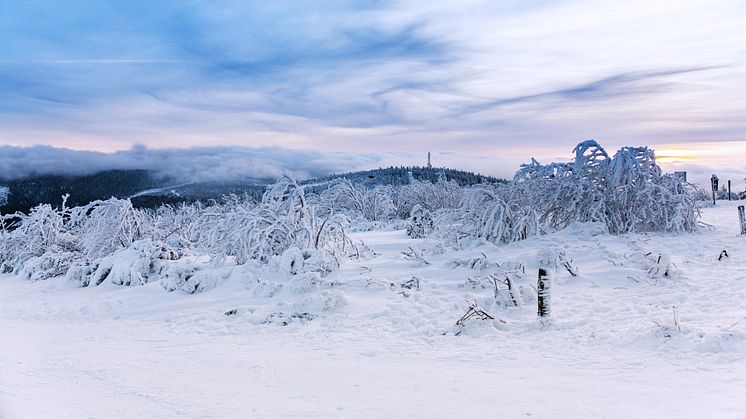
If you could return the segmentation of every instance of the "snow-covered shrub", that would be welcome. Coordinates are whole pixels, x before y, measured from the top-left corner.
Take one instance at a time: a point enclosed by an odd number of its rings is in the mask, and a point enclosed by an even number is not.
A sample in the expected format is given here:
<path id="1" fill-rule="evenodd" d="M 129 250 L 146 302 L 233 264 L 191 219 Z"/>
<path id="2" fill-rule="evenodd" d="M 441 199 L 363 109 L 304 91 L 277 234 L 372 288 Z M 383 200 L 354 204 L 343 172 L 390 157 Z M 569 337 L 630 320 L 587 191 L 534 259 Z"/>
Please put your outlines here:
<path id="1" fill-rule="evenodd" d="M 412 238 L 424 238 L 432 232 L 433 228 L 433 219 L 430 211 L 424 209 L 418 205 L 415 205 L 411 211 L 411 215 L 408 222 L 407 231 L 407 235 Z"/>
<path id="2" fill-rule="evenodd" d="M 142 233 L 144 237 L 149 237 L 155 242 L 160 243 L 164 250 L 170 253 L 168 259 L 175 260 L 181 258 L 184 254 L 192 253 L 194 240 L 199 238 L 198 232 L 202 230 L 196 227 L 195 222 L 199 221 L 205 208 L 200 202 L 188 205 L 184 204 L 178 206 L 164 205 L 154 210 L 143 211 L 142 222 Z"/>
<path id="3" fill-rule="evenodd" d="M 608 163 L 608 154 L 594 141 L 579 144 L 574 151 L 576 156 L 574 163 L 552 163 L 545 166 L 532 159 L 532 163 L 523 165 L 514 177 L 513 184 L 507 189 L 509 197 L 535 209 L 540 216 L 539 221 L 542 227 L 551 230 L 563 229 L 573 222 L 586 222 L 605 221 L 605 211 L 603 193 Z"/>
<path id="4" fill-rule="evenodd" d="M 41 256 L 34 256 L 25 260 L 15 272 L 20 276 L 31 281 L 43 280 L 60 276 L 65 274 L 75 261 L 76 254 L 57 247 L 58 246 L 54 245 L 46 250 Z"/>
<path id="5" fill-rule="evenodd" d="M 224 211 L 218 206 L 216 211 L 205 210 L 199 223 L 200 230 L 198 244 L 205 251 L 215 259 L 222 260 L 231 257 L 240 265 L 252 260 L 268 263 L 274 257 L 283 255 L 291 249 L 298 249 L 304 260 L 304 266 L 313 267 L 323 274 L 338 266 L 340 257 L 346 256 L 354 247 L 345 232 L 347 220 L 343 215 L 331 214 L 322 219 L 315 216 L 314 208 L 307 202 L 303 189 L 291 177 L 283 176 L 265 194 L 259 204 L 251 206 L 233 205 L 228 211 Z"/>
<path id="6" fill-rule="evenodd" d="M 645 147 L 623 147 L 611 158 L 595 140 L 581 142 L 575 149 L 575 158 L 573 162 L 543 165 L 533 159 L 531 163 L 523 165 L 509 185 L 480 186 L 466 191 L 459 209 L 440 212 L 436 220 L 436 231 L 457 241 L 463 238 L 481 238 L 493 242 L 509 242 L 523 239 L 531 235 L 563 229 L 577 222 L 586 223 L 601 222 L 611 234 L 658 231 L 679 233 L 697 229 L 699 213 L 695 203 L 694 189 L 678 177 L 663 173 L 655 161 L 654 151 Z"/>
<path id="7" fill-rule="evenodd" d="M 315 277 L 323 276 L 339 266 L 341 257 L 362 257 L 361 249 L 349 239 L 346 233 L 349 221 L 345 215 L 332 213 L 320 218 L 316 217 L 314 209 L 306 200 L 303 190 L 292 178 L 283 177 L 266 192 L 261 202 L 234 196 L 207 205 L 197 204 L 176 207 L 166 206 L 153 210 L 139 210 L 134 208 L 129 200 L 111 199 L 68 209 L 64 202 L 59 210 L 47 204 L 38 206 L 29 213 L 3 216 L 0 234 L 0 265 L 5 272 L 14 272 L 33 280 L 61 276 L 85 286 L 106 283 L 137 286 L 165 276 L 164 289 L 196 292 L 212 288 L 220 281 L 200 270 L 189 272 L 163 268 L 186 254 L 193 256 L 208 255 L 217 261 L 229 259 L 240 265 L 253 261 L 266 264 L 276 260 L 278 269 L 286 268 L 288 276 L 306 274 Z"/>
<path id="8" fill-rule="evenodd" d="M 174 263 L 166 266 L 160 270 L 159 275 L 162 279 L 159 284 L 168 292 L 181 291 L 190 294 L 201 293 L 213 289 L 228 279 L 233 271 L 234 267 L 226 266 L 202 266 L 198 267 L 193 264 Z"/>
<path id="9" fill-rule="evenodd" d="M 397 217 L 404 219 L 408 219 L 412 214 L 415 206 L 432 213 L 442 209 L 452 209 L 456 208 L 460 205 L 464 188 L 460 187 L 456 182 L 447 180 L 443 174 L 440 174 L 437 181 L 434 183 L 426 181 L 419 181 L 412 179 L 410 184 L 401 186 L 395 196 L 395 202 Z"/>
<path id="10" fill-rule="evenodd" d="M 70 208 L 66 206 L 67 196 L 63 196 L 62 206 L 58 210 L 47 204 L 38 205 L 26 215 L 21 213 L 3 217 L 4 228 L 0 242 L 0 262 L 4 271 L 13 272 L 32 280 L 46 279 L 59 276 L 64 276 L 83 285 L 100 283 L 111 276 L 111 283 L 120 284 L 143 283 L 151 272 L 155 259 L 174 259 L 179 256 L 164 243 L 142 238 L 142 223 L 145 213 L 134 208 L 129 200 L 111 199 L 104 201 L 96 201 L 84 206 Z"/>
<path id="11" fill-rule="evenodd" d="M 694 231 L 697 227 L 698 212 L 695 202 L 694 189 L 676 176 L 664 174 L 656 163 L 654 151 L 646 147 L 623 147 L 611 158 L 595 140 L 581 142 L 575 149 L 575 160 L 570 163 L 552 163 L 544 166 L 533 160 L 531 164 L 525 165 L 517 172 L 512 185 L 509 189 L 511 198 L 535 209 L 540 215 L 541 226 L 547 230 L 563 229 L 573 222 L 604 222 L 611 234 L 654 231 L 673 232 Z"/>
<path id="12" fill-rule="evenodd" d="M 361 185 L 357 185 L 344 178 L 333 181 L 327 189 L 320 195 L 320 214 L 348 213 L 360 216 L 369 221 L 387 221 L 394 215 L 396 209 L 393 200 L 394 192 L 392 187 L 378 185 L 371 188 Z"/>
<path id="13" fill-rule="evenodd" d="M 142 212 L 135 209 L 129 199 L 120 199 L 112 198 L 104 201 L 95 201 L 85 206 L 72 208 L 70 212 L 70 218 L 69 225 L 87 259 L 96 259 L 109 255 L 118 250 L 126 248 L 136 241 L 142 239 L 142 231 L 141 227 L 143 218 Z"/>
<path id="14" fill-rule="evenodd" d="M 269 267 L 271 271 L 280 273 L 287 278 L 298 278 L 303 277 L 315 280 L 319 279 L 330 272 L 339 267 L 339 261 L 332 252 L 315 250 L 310 248 L 304 249 L 300 249 L 296 247 L 291 247 L 282 254 L 274 257 L 269 261 Z"/>
<path id="15" fill-rule="evenodd" d="M 48 204 L 42 204 L 32 209 L 28 215 L 20 213 L 4 216 L 0 219 L 3 229 L 0 235 L 0 267 L 3 272 L 14 272 L 31 279 L 44 279 L 64 273 L 72 261 L 78 249 L 75 236 L 69 231 L 70 210 L 66 206 L 67 195 L 63 199 L 61 209 L 56 209 Z"/>
<path id="16" fill-rule="evenodd" d="M 655 162 L 655 153 L 646 147 L 623 147 L 614 157 L 609 166 L 606 206 L 607 222 L 610 232 L 617 233 L 640 231 L 688 232 L 696 229 L 699 213 L 695 203 L 695 197 L 692 189 L 677 176 L 663 174 L 660 168 Z"/>
<path id="17" fill-rule="evenodd" d="M 349 220 L 343 215 L 337 214 L 335 215 L 330 215 L 322 219 L 314 218 L 312 227 L 313 233 L 313 248 L 317 250 L 326 248 L 333 250 L 335 254 L 347 255 L 348 250 L 355 250 L 349 248 L 354 246 L 347 236 L 346 231 L 349 225 Z"/>
<path id="18" fill-rule="evenodd" d="M 236 264 L 243 264 L 250 260 L 268 261 L 271 257 L 279 255 L 292 246 L 306 248 L 311 245 L 313 234 L 313 211 L 307 203 L 302 189 L 291 177 L 283 176 L 265 194 L 261 203 L 253 207 L 239 206 L 232 207 L 228 212 L 216 212 L 206 211 L 200 224 L 199 245 L 215 259 L 235 258 Z"/>
<path id="19" fill-rule="evenodd" d="M 461 207 L 456 209 L 443 211 L 436 217 L 435 228 L 440 235 L 454 239 L 458 242 L 466 238 L 480 238 L 488 241 L 508 243 L 523 239 L 538 233 L 538 221 L 535 211 L 529 207 L 521 206 L 515 201 L 507 201 L 502 197 L 504 186 L 480 186 L 466 191 Z"/>
<path id="20" fill-rule="evenodd" d="M 95 268 L 90 275 L 82 278 L 82 286 L 97 286 L 105 282 L 117 285 L 143 285 L 149 282 L 158 272 L 159 267 L 156 262 L 162 255 L 160 247 L 147 238 L 133 243 L 125 249 L 121 249 L 110 255 L 102 257 L 100 261 L 94 262 Z"/>

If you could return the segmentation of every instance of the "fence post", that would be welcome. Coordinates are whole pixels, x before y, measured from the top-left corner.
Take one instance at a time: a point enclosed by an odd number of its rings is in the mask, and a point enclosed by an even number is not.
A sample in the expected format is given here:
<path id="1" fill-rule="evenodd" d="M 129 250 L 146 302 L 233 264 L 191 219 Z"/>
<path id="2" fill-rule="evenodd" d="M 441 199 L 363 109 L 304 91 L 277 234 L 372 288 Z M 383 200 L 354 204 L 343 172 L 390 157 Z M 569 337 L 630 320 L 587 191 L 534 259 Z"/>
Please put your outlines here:
<path id="1" fill-rule="evenodd" d="M 545 319 L 549 317 L 551 313 L 550 296 L 551 298 L 551 278 L 548 269 L 544 268 L 539 268 L 538 275 L 537 293 L 538 311 L 538 315 L 541 319 Z"/>
<path id="2" fill-rule="evenodd" d="M 711 178 L 711 187 L 712 191 L 713 207 L 716 203 L 716 193 L 718 189 L 719 178 L 714 174 L 713 174 Z"/>
<path id="3" fill-rule="evenodd" d="M 746 234 L 746 216 L 745 209 L 743 205 L 742 205 L 738 207 L 739 218 L 740 228 L 740 232 L 742 235 Z"/>

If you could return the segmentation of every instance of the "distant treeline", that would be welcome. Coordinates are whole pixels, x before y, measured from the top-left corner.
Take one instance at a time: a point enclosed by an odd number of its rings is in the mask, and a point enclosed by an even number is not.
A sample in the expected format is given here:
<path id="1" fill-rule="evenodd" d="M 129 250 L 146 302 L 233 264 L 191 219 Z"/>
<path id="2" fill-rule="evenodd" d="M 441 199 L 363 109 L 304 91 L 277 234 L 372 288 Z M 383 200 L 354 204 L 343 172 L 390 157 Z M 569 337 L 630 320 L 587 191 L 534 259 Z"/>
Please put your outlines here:
<path id="1" fill-rule="evenodd" d="M 0 213 L 28 212 L 32 208 L 40 204 L 50 204 L 56 207 L 60 205 L 64 194 L 69 194 L 68 206 L 81 206 L 93 201 L 111 198 L 127 198 L 146 190 L 160 188 L 165 188 L 163 191 L 146 194 L 132 198 L 133 206 L 143 208 L 151 208 L 166 204 L 188 203 L 200 200 L 218 199 L 227 194 L 248 195 L 259 201 L 267 186 L 256 179 L 248 180 L 244 182 L 206 183 L 192 183 L 170 189 L 164 187 L 181 183 L 179 180 L 161 178 L 146 170 L 111 170 L 83 176 L 42 175 L 16 179 L 0 179 L 0 187 L 7 187 L 9 191 L 4 204 L 0 206 Z M 465 171 L 442 168 L 415 167 L 392 167 L 333 175 L 323 178 L 304 181 L 308 193 L 319 193 L 325 189 L 329 181 L 340 178 L 346 178 L 353 182 L 368 186 L 385 185 L 405 185 L 410 183 L 410 174 L 414 180 L 436 182 L 441 175 L 464 186 L 482 183 L 498 183 L 506 181 L 490 176 L 486 176 Z"/>
<path id="2" fill-rule="evenodd" d="M 506 183 L 507 180 L 466 171 L 444 168 L 433 168 L 414 166 L 401 166 L 397 167 L 391 166 L 392 167 L 382 168 L 371 170 L 345 173 L 332 175 L 322 178 L 309 180 L 301 183 L 306 184 L 313 184 L 318 183 L 322 190 L 324 188 L 323 183 L 334 179 L 345 178 L 355 183 L 363 184 L 367 186 L 386 185 L 405 185 L 410 183 L 410 172 L 412 178 L 418 181 L 423 181 L 436 182 L 440 176 L 445 176 L 446 179 L 454 181 L 461 186 L 468 186 L 483 183 Z"/>
<path id="3" fill-rule="evenodd" d="M 57 207 L 61 204 L 61 198 L 65 193 L 70 195 L 67 204 L 71 206 L 80 206 L 99 199 L 107 199 L 113 197 L 124 198 L 143 190 L 160 186 L 160 182 L 156 179 L 146 170 L 110 170 L 91 175 L 81 176 L 43 175 L 10 180 L 0 179 L 0 185 L 8 187 L 9 194 L 4 205 L 0 206 L 0 211 L 4 214 L 13 213 L 18 211 L 25 212 L 39 204 L 50 204 Z"/>

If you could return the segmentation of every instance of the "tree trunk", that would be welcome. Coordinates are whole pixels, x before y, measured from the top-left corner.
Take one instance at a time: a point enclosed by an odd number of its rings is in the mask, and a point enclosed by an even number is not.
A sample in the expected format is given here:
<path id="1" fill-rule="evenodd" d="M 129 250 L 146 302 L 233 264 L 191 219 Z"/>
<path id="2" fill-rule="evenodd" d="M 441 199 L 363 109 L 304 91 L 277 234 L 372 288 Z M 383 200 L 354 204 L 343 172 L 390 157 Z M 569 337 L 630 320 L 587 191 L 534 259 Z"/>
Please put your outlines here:
<path id="1" fill-rule="evenodd" d="M 739 218 L 740 226 L 740 231 L 742 235 L 746 234 L 746 216 L 744 207 L 743 205 L 738 207 Z"/>

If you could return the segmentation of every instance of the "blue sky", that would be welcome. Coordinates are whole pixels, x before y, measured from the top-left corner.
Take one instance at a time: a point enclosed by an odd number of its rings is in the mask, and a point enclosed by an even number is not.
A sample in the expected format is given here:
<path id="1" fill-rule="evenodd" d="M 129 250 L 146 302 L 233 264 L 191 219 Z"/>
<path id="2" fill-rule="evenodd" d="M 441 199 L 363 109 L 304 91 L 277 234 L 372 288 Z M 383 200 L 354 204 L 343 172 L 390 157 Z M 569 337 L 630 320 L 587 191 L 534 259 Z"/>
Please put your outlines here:
<path id="1" fill-rule="evenodd" d="M 364 153 L 377 156 L 381 162 L 399 162 L 429 149 L 444 163 L 507 176 L 519 161 L 568 157 L 575 143 L 593 137 L 612 150 L 624 145 L 652 145 L 692 167 L 746 158 L 746 4 L 742 1 L 455 1 L 155 1 L 3 0 L 0 9 L 0 146 L 48 145 L 81 150 L 115 151 L 141 144 L 153 149 L 214 146 L 271 147 Z"/>

